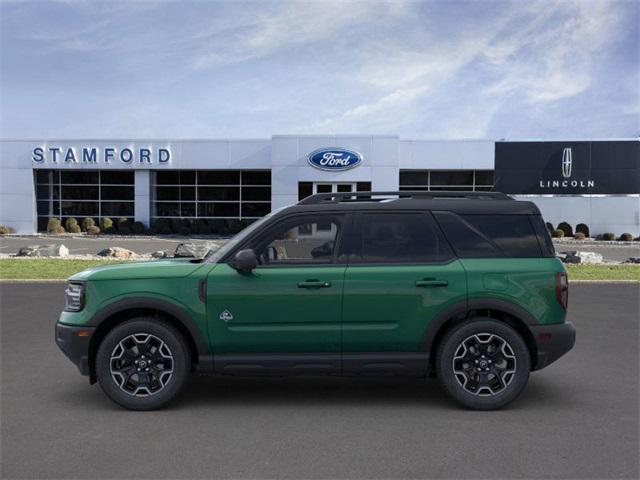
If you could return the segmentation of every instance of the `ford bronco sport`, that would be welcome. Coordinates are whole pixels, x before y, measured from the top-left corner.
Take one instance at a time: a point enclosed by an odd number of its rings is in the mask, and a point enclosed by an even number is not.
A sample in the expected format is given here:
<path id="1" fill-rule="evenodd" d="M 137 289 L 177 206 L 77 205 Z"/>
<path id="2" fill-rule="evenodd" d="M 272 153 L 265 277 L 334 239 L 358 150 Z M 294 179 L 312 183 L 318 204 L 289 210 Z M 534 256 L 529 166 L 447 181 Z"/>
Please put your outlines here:
<path id="1" fill-rule="evenodd" d="M 499 193 L 402 191 L 317 194 L 260 219 L 202 260 L 174 259 L 91 268 L 71 277 L 65 293 L 66 305 L 56 325 L 56 342 L 65 354 L 116 403 L 134 410 L 158 409 L 178 395 L 192 371 L 230 375 L 277 375 L 304 374 L 437 376 L 445 391 L 469 409 L 498 409 L 515 399 L 524 389 L 531 371 L 546 367 L 574 346 L 575 328 L 565 320 L 568 296 L 567 273 L 557 258 L 537 206 Z"/>

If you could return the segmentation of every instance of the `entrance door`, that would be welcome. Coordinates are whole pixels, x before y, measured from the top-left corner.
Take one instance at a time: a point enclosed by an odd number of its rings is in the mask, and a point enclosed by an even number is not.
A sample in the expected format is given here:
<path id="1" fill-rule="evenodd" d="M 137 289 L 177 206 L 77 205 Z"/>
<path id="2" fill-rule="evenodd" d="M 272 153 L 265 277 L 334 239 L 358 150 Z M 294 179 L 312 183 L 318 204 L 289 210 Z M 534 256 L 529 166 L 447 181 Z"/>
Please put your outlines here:
<path id="1" fill-rule="evenodd" d="M 322 193 L 342 193 L 355 192 L 357 183 L 336 183 L 314 182 L 313 187 L 313 194 Z M 325 234 L 330 237 L 336 233 L 329 224 L 319 223 L 311 226 L 315 230 L 303 233 L 314 235 L 316 236 Z"/>

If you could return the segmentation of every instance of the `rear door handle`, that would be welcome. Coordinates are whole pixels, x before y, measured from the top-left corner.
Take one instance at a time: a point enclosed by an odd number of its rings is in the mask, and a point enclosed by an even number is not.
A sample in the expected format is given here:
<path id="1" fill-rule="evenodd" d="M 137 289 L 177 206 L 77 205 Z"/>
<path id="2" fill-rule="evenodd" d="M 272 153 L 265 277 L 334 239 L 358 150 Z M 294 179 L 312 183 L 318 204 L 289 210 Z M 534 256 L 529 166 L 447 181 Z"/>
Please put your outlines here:
<path id="1" fill-rule="evenodd" d="M 331 287 L 331 282 L 325 281 L 312 280 L 308 280 L 306 281 L 302 281 L 297 284 L 299 288 L 316 289 L 323 288 L 327 288 Z"/>
<path id="2" fill-rule="evenodd" d="M 424 280 L 419 280 L 415 282 L 415 286 L 418 287 L 428 288 L 431 287 L 447 287 L 448 285 L 448 281 L 446 280 L 432 279 L 422 279 Z"/>

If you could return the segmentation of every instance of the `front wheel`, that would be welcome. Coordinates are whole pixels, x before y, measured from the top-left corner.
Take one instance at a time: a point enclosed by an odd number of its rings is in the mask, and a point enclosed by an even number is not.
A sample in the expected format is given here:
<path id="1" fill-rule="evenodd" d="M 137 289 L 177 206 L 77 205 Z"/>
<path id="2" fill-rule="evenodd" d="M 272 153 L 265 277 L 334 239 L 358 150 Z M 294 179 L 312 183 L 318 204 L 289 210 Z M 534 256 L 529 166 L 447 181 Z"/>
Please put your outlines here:
<path id="1" fill-rule="evenodd" d="M 455 399 L 465 407 L 478 410 L 489 410 L 501 408 L 519 396 L 527 384 L 530 370 L 530 354 L 526 344 L 520 335 L 510 326 L 492 319 L 477 318 L 468 320 L 451 330 L 444 339 L 437 353 L 436 366 L 438 377 L 445 390 Z"/>
<path id="2" fill-rule="evenodd" d="M 140 317 L 125 322 L 117 326 L 105 336 L 98 349 L 96 360 L 96 373 L 99 384 L 108 397 L 116 403 L 126 408 L 134 410 L 151 410 L 161 408 L 177 396 L 184 385 L 190 371 L 190 357 L 188 348 L 182 335 L 170 325 L 158 319 L 149 317 Z"/>

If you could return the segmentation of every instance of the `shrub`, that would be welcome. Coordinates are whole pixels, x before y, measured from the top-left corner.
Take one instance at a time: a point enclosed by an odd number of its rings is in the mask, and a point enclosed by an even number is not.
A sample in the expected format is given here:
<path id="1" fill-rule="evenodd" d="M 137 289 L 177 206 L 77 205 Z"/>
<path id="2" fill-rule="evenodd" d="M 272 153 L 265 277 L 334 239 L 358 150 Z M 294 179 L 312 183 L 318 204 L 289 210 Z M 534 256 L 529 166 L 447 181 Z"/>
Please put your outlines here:
<path id="1" fill-rule="evenodd" d="M 4 235 L 9 234 L 13 232 L 13 229 L 10 227 L 4 225 L 0 225 L 0 235 Z"/>
<path id="2" fill-rule="evenodd" d="M 64 233 L 64 228 L 62 227 L 60 219 L 56 218 L 51 218 L 48 220 L 47 227 L 47 232 L 50 233 L 56 234 L 60 233 Z M 59 230 L 62 229 L 62 231 Z"/>
<path id="3" fill-rule="evenodd" d="M 76 218 L 72 217 L 70 217 L 66 219 L 65 223 L 65 227 L 66 231 L 73 233 L 80 233 L 80 227 Z"/>
<path id="4" fill-rule="evenodd" d="M 139 221 L 135 221 L 131 226 L 131 230 L 133 233 L 138 235 L 146 233 L 146 229 L 145 225 L 141 222 Z"/>
<path id="5" fill-rule="evenodd" d="M 90 226 L 95 226 L 95 222 L 92 217 L 87 217 L 83 219 L 82 224 L 82 230 L 86 232 Z"/>
<path id="6" fill-rule="evenodd" d="M 574 239 L 579 240 L 584 240 L 586 238 L 584 233 L 580 232 L 576 232 L 574 235 Z"/>
<path id="7" fill-rule="evenodd" d="M 155 220 L 152 225 L 152 228 L 156 234 L 165 235 L 171 234 L 172 232 L 169 220 L 162 218 Z"/>
<path id="8" fill-rule="evenodd" d="M 131 223 L 129 219 L 124 217 L 122 217 L 117 220 L 117 232 L 120 234 L 130 234 L 131 232 Z"/>
<path id="9" fill-rule="evenodd" d="M 245 228 L 245 222 L 241 220 L 234 219 L 230 221 L 229 225 L 229 229 L 230 233 L 235 234 L 239 233 L 239 232 Z"/>
<path id="10" fill-rule="evenodd" d="M 100 228 L 94 225 L 87 227 L 86 233 L 90 235 L 96 235 L 100 234 Z"/>
<path id="11" fill-rule="evenodd" d="M 212 233 L 212 229 L 206 219 L 197 219 L 193 227 L 194 228 L 194 232 L 200 234 L 210 234 Z"/>
<path id="12" fill-rule="evenodd" d="M 552 223 L 548 222 L 545 223 L 547 229 L 549 233 L 551 233 L 555 230 Z"/>
<path id="13" fill-rule="evenodd" d="M 557 229 L 562 230 L 564 233 L 564 237 L 571 237 L 573 236 L 573 232 L 572 228 L 570 224 L 566 222 L 562 222 L 558 225 Z"/>
<path id="14" fill-rule="evenodd" d="M 65 232 L 65 228 L 61 225 L 57 225 L 53 227 L 49 230 L 47 231 L 51 234 L 57 235 L 66 233 Z"/>
<path id="15" fill-rule="evenodd" d="M 627 242 L 628 241 L 633 241 L 633 235 L 630 233 L 623 233 L 619 238 L 618 240 Z"/>
<path id="16" fill-rule="evenodd" d="M 103 217 L 101 223 L 100 228 L 103 233 L 114 233 L 115 231 L 113 220 L 109 217 Z"/>
<path id="17" fill-rule="evenodd" d="M 580 233 L 584 234 L 585 237 L 590 237 L 590 232 L 589 228 L 586 224 L 582 223 L 579 223 L 576 227 L 575 231 L 577 232 L 575 233 Z"/>
<path id="18" fill-rule="evenodd" d="M 222 219 L 214 219 L 209 222 L 211 226 L 212 229 L 212 233 L 222 235 L 228 235 L 229 233 L 229 228 L 227 225 L 226 221 Z"/>
<path id="19" fill-rule="evenodd" d="M 565 235 L 564 231 L 560 229 L 556 229 L 551 234 L 553 238 L 563 238 Z"/>
<path id="20" fill-rule="evenodd" d="M 614 233 L 609 232 L 601 234 L 598 238 L 599 240 L 608 241 L 610 241 L 615 240 L 615 236 Z"/>

